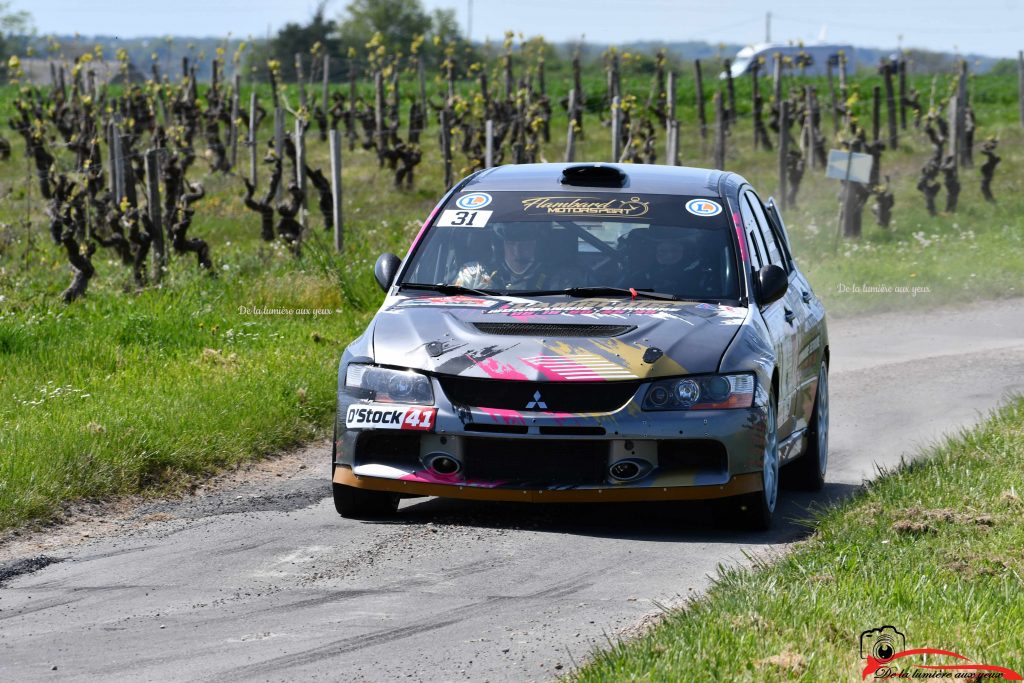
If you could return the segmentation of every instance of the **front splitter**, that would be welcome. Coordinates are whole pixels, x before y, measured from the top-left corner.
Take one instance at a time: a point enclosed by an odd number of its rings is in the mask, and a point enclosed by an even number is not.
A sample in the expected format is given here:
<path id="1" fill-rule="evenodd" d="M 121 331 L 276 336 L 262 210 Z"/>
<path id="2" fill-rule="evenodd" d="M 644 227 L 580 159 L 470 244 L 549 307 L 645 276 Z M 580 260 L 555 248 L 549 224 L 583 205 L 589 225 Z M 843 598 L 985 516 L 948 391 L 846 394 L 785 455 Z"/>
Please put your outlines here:
<path id="1" fill-rule="evenodd" d="M 349 467 L 336 466 L 333 478 L 334 483 L 370 490 L 382 491 L 419 496 L 433 496 L 447 498 L 517 502 L 557 503 L 594 502 L 630 502 L 680 500 L 702 500 L 728 497 L 761 491 L 762 477 L 757 472 L 733 476 L 728 483 L 720 485 L 676 487 L 611 487 L 595 489 L 530 489 L 488 488 L 472 486 L 440 484 L 355 475 Z"/>

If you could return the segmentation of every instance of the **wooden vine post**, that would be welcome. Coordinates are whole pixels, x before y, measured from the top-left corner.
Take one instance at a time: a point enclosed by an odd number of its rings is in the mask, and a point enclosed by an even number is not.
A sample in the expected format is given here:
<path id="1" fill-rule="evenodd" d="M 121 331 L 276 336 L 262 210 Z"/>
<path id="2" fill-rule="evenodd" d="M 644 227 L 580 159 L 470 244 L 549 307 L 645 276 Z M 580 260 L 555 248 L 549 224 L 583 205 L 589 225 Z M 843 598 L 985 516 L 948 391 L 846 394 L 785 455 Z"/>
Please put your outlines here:
<path id="1" fill-rule="evenodd" d="M 444 173 L 444 186 L 445 190 L 451 187 L 452 181 L 452 165 L 450 127 L 450 123 L 448 119 L 448 109 L 441 109 L 439 113 L 439 121 L 441 129 L 440 133 Z"/>
<path id="2" fill-rule="evenodd" d="M 695 85 L 696 103 L 701 140 L 706 140 L 707 136 L 707 123 L 704 98 L 701 64 L 699 58 L 695 62 Z"/>
<path id="3" fill-rule="evenodd" d="M 240 87 L 240 75 L 235 73 L 233 81 L 231 104 L 230 125 L 230 166 L 233 170 L 237 166 L 238 130 Z"/>
<path id="4" fill-rule="evenodd" d="M 284 112 L 282 107 L 279 105 L 275 107 L 274 122 L 274 149 L 276 158 L 281 160 L 282 164 L 284 163 L 285 153 L 284 149 L 285 145 L 284 140 Z M 279 183 L 275 199 L 281 202 L 284 192 L 283 183 Z"/>
<path id="5" fill-rule="evenodd" d="M 257 96 L 254 88 L 250 96 L 248 133 L 247 144 L 249 150 L 250 174 L 250 182 L 255 187 L 257 186 L 258 174 L 258 153 L 256 140 Z"/>
<path id="6" fill-rule="evenodd" d="M 886 102 L 888 130 L 888 148 L 893 150 L 897 149 L 898 144 L 897 114 L 894 90 L 893 77 L 893 63 L 888 60 L 883 64 L 882 73 L 884 81 Z"/>
<path id="7" fill-rule="evenodd" d="M 568 118 L 567 133 L 565 155 L 565 162 L 573 162 L 575 159 L 575 145 L 576 123 L 574 116 L 576 104 L 576 89 L 570 89 L 568 96 Z"/>
<path id="8" fill-rule="evenodd" d="M 779 195 L 779 207 L 784 210 L 787 205 L 787 197 L 788 193 L 787 182 L 787 165 L 789 149 L 789 138 L 788 134 L 789 118 L 788 100 L 781 100 L 779 103 L 779 132 L 778 155 Z"/>
<path id="9" fill-rule="evenodd" d="M 1019 51 L 1018 56 L 1018 92 L 1020 125 L 1024 128 L 1024 51 Z"/>
<path id="10" fill-rule="evenodd" d="M 341 172 L 342 168 L 341 147 L 341 133 L 333 127 L 329 132 L 331 181 L 332 193 L 332 212 L 334 235 L 334 246 L 336 251 L 340 253 L 343 249 L 344 237 L 342 218 L 342 191 Z"/>
<path id="11" fill-rule="evenodd" d="M 323 70 L 322 78 L 321 97 L 320 105 L 321 113 L 324 121 L 329 121 L 329 86 L 330 64 L 330 55 L 325 53 L 323 56 L 322 70 Z M 326 139 L 326 130 L 321 129 L 320 138 L 322 141 Z"/>
<path id="12" fill-rule="evenodd" d="M 306 163 L 305 136 L 305 129 L 302 117 L 295 117 L 295 123 L 294 144 L 296 153 L 295 164 L 295 181 L 301 193 L 302 199 L 300 203 L 298 215 L 300 225 L 302 226 L 303 230 L 307 228 L 306 191 L 306 180 L 305 167 Z M 301 242 L 302 234 L 300 231 L 299 240 Z"/>
<path id="13" fill-rule="evenodd" d="M 725 137 L 727 122 L 722 94 L 720 90 L 716 90 L 713 99 L 713 105 L 715 112 L 715 134 L 716 132 L 714 151 L 714 167 L 719 170 L 724 170 L 725 164 Z"/>
<path id="14" fill-rule="evenodd" d="M 151 149 L 146 152 L 145 159 L 145 168 L 148 197 L 148 212 L 153 230 L 153 281 L 160 282 L 166 262 L 166 254 L 162 224 L 160 193 L 160 158 L 158 149 Z"/>
<path id="15" fill-rule="evenodd" d="M 617 95 L 612 98 L 611 105 L 611 145 L 611 162 L 618 163 L 621 156 L 621 100 Z"/>

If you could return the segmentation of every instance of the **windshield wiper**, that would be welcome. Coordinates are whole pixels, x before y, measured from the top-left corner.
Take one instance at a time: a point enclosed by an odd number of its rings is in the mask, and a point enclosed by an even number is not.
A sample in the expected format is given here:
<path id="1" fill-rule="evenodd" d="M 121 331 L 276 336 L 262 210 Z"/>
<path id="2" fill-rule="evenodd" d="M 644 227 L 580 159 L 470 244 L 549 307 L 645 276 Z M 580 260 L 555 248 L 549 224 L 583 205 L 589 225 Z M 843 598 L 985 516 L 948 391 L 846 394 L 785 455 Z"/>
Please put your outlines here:
<path id="1" fill-rule="evenodd" d="M 615 295 L 628 296 L 632 298 L 645 298 L 663 300 L 681 300 L 676 296 L 668 293 L 656 292 L 648 288 L 640 289 L 634 289 L 605 286 L 590 286 L 586 287 L 574 287 L 558 290 L 545 290 L 508 292 L 509 295 L 521 296 L 564 295 L 575 297 L 581 297 L 605 295 Z"/>
<path id="2" fill-rule="evenodd" d="M 438 283 L 434 284 L 420 283 L 400 283 L 399 288 L 436 291 L 445 294 L 466 294 L 484 296 L 492 296 L 500 293 L 493 290 L 475 289 L 453 284 Z"/>

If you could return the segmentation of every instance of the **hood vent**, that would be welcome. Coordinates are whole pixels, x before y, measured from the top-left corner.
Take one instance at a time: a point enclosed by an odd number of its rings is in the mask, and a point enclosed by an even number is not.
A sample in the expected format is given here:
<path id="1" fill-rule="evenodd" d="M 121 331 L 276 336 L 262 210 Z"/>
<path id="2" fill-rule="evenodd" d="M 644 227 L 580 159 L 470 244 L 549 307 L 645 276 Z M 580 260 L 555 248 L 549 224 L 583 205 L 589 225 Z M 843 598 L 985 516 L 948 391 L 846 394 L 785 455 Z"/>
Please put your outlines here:
<path id="1" fill-rule="evenodd" d="M 636 325 L 576 324 L 526 323 L 473 323 L 474 327 L 482 333 L 509 336 L 606 338 L 619 336 L 636 329 Z"/>

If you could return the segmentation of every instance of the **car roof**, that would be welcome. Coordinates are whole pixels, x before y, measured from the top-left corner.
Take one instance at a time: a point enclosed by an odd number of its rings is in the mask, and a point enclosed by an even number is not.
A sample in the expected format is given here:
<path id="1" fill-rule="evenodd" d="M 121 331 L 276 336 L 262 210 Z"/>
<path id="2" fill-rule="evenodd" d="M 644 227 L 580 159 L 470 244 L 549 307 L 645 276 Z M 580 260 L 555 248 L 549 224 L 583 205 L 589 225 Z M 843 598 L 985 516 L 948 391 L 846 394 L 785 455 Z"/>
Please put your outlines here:
<path id="1" fill-rule="evenodd" d="M 593 164 L 571 163 L 542 163 L 498 166 L 473 175 L 460 190 L 467 191 L 559 191 L 567 192 L 594 191 L 617 193 L 644 193 L 715 197 L 720 196 L 719 186 L 723 176 L 728 175 L 719 170 L 665 165 L 597 163 Z M 562 183 L 562 174 L 565 169 L 585 165 L 597 165 L 616 169 L 626 176 L 621 187 L 609 187 L 601 185 L 568 184 Z"/>

